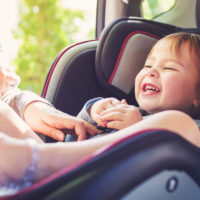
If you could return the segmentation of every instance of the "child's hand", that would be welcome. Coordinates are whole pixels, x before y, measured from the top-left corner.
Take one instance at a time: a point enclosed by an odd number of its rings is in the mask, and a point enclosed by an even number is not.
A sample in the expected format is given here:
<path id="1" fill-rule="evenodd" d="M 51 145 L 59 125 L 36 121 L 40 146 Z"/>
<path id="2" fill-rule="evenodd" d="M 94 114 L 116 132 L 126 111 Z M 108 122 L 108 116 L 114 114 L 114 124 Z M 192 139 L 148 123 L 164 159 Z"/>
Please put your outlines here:
<path id="1" fill-rule="evenodd" d="M 109 108 L 104 111 L 100 113 L 100 117 L 101 123 L 100 125 L 110 128 L 119 130 L 127 127 L 134 124 L 139 121 L 142 120 L 142 117 L 137 107 L 130 105 L 129 106 L 125 100 L 122 100 L 121 103 Z"/>
<path id="2" fill-rule="evenodd" d="M 94 103 L 91 107 L 89 111 L 89 113 L 91 117 L 98 125 L 102 125 L 102 121 L 100 119 L 100 115 L 101 113 L 109 108 L 111 108 L 119 104 L 121 104 L 121 103 L 118 99 L 114 98 L 107 98 L 100 100 Z"/>
<path id="3" fill-rule="evenodd" d="M 62 130 L 63 129 L 67 129 L 74 130 L 76 135 L 78 136 L 78 141 L 83 140 L 86 138 L 86 133 L 93 135 L 99 133 L 99 130 L 93 125 L 85 121 L 69 115 L 56 109 L 52 107 L 47 104 L 40 102 L 33 102 L 27 106 L 24 112 L 24 118 L 25 122 L 31 127 L 33 131 L 44 134 L 53 138 L 57 140 L 62 141 L 64 140 L 65 136 Z"/>
<path id="4" fill-rule="evenodd" d="M 19 76 L 14 72 L 13 68 L 9 67 L 4 67 L 0 66 L 0 94 L 2 95 L 8 91 L 11 86 L 17 86 L 20 80 Z"/>

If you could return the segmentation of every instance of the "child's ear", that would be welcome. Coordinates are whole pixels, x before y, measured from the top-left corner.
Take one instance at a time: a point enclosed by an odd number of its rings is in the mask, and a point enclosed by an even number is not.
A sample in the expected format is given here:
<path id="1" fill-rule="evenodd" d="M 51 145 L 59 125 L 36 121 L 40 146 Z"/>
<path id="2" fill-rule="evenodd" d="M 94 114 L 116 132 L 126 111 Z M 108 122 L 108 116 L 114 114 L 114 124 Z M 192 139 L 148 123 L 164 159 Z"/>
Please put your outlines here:
<path id="1" fill-rule="evenodd" d="M 193 104 L 195 108 L 198 104 L 198 100 L 196 99 L 192 101 L 194 102 L 193 103 Z"/>
<path id="2" fill-rule="evenodd" d="M 200 95 L 198 95 L 193 102 L 193 105 L 196 107 L 200 105 Z"/>
<path id="3" fill-rule="evenodd" d="M 200 99 L 196 99 L 193 101 L 193 104 L 196 108 L 200 103 Z"/>
<path id="4" fill-rule="evenodd" d="M 198 98 L 196 98 L 193 102 L 193 107 L 194 105 L 193 110 L 194 108 L 193 113 L 193 117 L 198 118 L 200 117 L 200 99 Z"/>

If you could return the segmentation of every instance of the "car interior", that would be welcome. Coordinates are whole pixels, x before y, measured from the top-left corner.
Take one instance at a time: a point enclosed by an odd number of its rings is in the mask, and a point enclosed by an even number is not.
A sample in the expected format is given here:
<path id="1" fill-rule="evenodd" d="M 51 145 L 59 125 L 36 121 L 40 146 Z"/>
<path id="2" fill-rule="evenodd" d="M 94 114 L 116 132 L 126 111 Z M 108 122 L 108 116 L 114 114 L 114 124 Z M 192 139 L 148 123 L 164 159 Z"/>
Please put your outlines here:
<path id="1" fill-rule="evenodd" d="M 180 32 L 200 33 L 200 0 L 175 0 L 173 5 L 168 10 L 157 14 L 151 19 L 145 19 L 142 9 L 144 1 L 140 0 L 98 0 L 97 5 L 96 28 L 96 39 L 88 41 L 83 41 L 67 47 L 58 53 L 49 69 L 44 85 L 41 96 L 45 98 L 49 101 L 57 108 L 69 114 L 76 116 L 87 100 L 96 97 L 115 97 L 119 99 L 125 98 L 129 104 L 137 105 L 134 95 L 134 80 L 136 75 L 143 65 L 146 57 L 150 50 L 157 40 L 171 33 Z M 147 200 L 172 199 L 180 200 L 187 199 L 198 200 L 200 195 L 200 162 L 199 158 L 200 154 L 200 149 L 190 143 L 181 137 L 174 133 L 166 130 L 155 130 L 149 129 L 137 133 L 133 133 L 129 136 L 110 145 L 87 157 L 74 165 L 65 168 L 14 195 L 2 198 L 6 199 L 80 199 L 120 199 L 127 200 L 132 199 L 139 200 L 149 199 Z M 52 139 L 47 137 L 45 142 L 56 142 Z"/>

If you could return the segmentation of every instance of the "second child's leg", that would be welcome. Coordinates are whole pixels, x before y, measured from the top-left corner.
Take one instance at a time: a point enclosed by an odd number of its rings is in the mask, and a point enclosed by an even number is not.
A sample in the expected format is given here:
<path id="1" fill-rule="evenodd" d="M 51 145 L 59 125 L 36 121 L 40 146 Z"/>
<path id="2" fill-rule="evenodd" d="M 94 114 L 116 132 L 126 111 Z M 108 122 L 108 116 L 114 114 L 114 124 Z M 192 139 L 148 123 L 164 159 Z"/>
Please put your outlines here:
<path id="1" fill-rule="evenodd" d="M 123 137 L 137 132 L 142 130 L 149 129 L 165 129 L 174 132 L 178 134 L 193 144 L 200 147 L 200 132 L 198 127 L 194 120 L 188 115 L 182 112 L 178 111 L 171 110 L 169 111 L 163 111 L 152 115 L 135 124 L 112 134 L 109 134 L 99 138 L 95 138 L 91 140 L 88 140 L 89 143 L 111 143 L 111 142 Z"/>
<path id="2" fill-rule="evenodd" d="M 60 169 L 64 166 L 67 166 L 76 162 L 100 148 L 104 146 L 112 143 L 120 139 L 146 129 L 165 129 L 173 132 L 181 136 L 191 143 L 199 147 L 200 147 L 200 134 L 199 129 L 193 119 L 186 114 L 182 112 L 178 111 L 164 111 L 159 113 L 152 115 L 137 123 L 129 127 L 111 134 L 96 138 L 82 141 L 78 142 L 62 143 L 50 144 L 41 144 L 39 148 L 40 152 L 40 158 L 44 161 L 40 167 L 42 169 L 46 169 L 45 165 L 46 166 L 51 167 L 52 172 Z M 37 178 L 41 178 L 47 171 L 41 173 L 41 172 L 37 174 Z M 51 162 L 53 157 L 54 162 Z"/>
<path id="3" fill-rule="evenodd" d="M 174 132 L 180 135 L 193 144 L 200 147 L 200 137 L 199 130 L 194 120 L 187 115 L 181 112 L 177 111 L 164 111 L 151 116 L 127 128 L 105 136 L 88 140 L 78 142 L 62 143 L 35 144 L 38 150 L 39 161 L 37 165 L 36 171 L 35 180 L 39 180 L 59 170 L 80 160 L 104 146 L 112 143 L 120 139 L 137 132 L 143 130 L 151 128 L 162 129 L 166 129 Z M 6 173 L 11 176 L 19 179 L 23 177 L 24 172 L 30 163 L 31 157 L 30 150 L 28 146 L 26 141 L 16 139 L 7 137 L 0 137 L 0 147 L 1 151 L 0 162 L 0 168 L 5 170 Z M 21 156 L 21 160 L 17 159 L 19 154 Z M 15 166 L 15 169 L 12 167 Z"/>

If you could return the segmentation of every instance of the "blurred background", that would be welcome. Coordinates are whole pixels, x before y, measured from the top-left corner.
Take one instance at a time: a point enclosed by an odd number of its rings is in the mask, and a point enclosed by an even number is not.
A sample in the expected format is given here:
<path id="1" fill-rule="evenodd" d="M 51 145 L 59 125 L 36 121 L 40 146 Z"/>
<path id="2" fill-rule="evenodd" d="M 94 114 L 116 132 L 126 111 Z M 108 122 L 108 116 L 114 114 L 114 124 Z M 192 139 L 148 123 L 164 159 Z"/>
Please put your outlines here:
<path id="1" fill-rule="evenodd" d="M 1 28 L 0 35 L 0 65 L 5 66 L 13 66 L 16 72 L 21 78 L 20 88 L 24 90 L 31 90 L 41 95 L 41 93 L 45 78 L 52 63 L 59 52 L 64 48 L 75 43 L 86 40 L 95 39 L 96 12 L 97 0 L 5 0 L 0 0 L 0 24 Z M 175 4 L 176 0 L 143 0 L 141 8 L 142 18 L 151 19 L 171 9 Z M 123 0 L 121 1 L 125 2 L 128 0 Z"/>
<path id="2" fill-rule="evenodd" d="M 20 88 L 34 91 L 40 95 L 46 75 L 48 70 L 57 54 L 65 47 L 76 42 L 95 38 L 94 27 L 95 29 L 96 0 L 27 0 L 8 0 L 4 1 L 0 0 L 0 23 L 1 27 L 0 36 L 0 65 L 7 66 L 13 66 L 17 74 L 19 74 L 21 78 Z"/>

